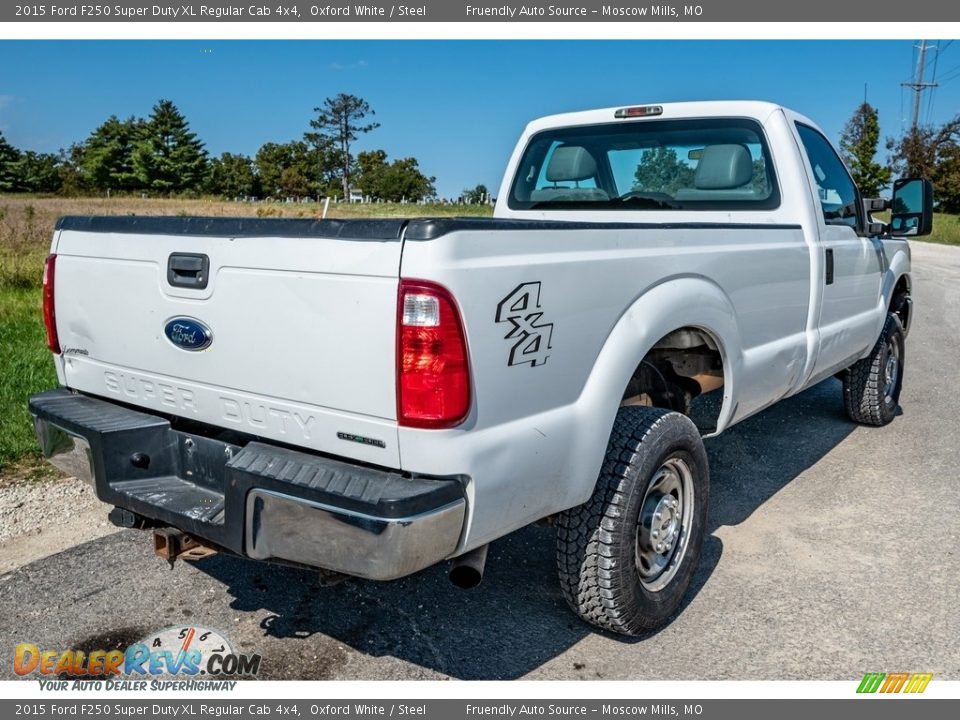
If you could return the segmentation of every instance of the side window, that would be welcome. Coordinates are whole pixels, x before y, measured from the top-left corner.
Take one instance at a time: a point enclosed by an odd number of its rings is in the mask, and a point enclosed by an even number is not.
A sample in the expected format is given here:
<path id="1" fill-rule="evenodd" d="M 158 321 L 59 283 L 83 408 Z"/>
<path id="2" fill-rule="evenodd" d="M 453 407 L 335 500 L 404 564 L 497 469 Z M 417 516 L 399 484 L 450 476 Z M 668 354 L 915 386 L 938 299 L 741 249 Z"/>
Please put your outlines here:
<path id="1" fill-rule="evenodd" d="M 817 184 L 824 219 L 827 224 L 839 224 L 857 228 L 858 224 L 857 205 L 857 190 L 845 166 L 830 144 L 820 133 L 805 125 L 797 124 L 797 130 L 805 150 Z"/>

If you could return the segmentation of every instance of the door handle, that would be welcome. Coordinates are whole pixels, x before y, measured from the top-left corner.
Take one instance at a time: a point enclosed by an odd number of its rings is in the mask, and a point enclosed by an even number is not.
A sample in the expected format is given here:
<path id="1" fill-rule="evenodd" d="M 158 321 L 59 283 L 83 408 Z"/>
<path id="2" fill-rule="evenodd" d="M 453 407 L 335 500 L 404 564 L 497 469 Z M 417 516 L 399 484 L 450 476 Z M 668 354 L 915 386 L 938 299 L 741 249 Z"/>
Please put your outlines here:
<path id="1" fill-rule="evenodd" d="M 184 253 L 174 253 L 169 256 L 167 270 L 167 279 L 170 286 L 194 289 L 205 289 L 208 283 L 209 267 L 209 258 L 206 254 Z"/>
<path id="2" fill-rule="evenodd" d="M 828 285 L 833 284 L 834 280 L 834 252 L 832 248 L 825 249 L 825 284 Z"/>

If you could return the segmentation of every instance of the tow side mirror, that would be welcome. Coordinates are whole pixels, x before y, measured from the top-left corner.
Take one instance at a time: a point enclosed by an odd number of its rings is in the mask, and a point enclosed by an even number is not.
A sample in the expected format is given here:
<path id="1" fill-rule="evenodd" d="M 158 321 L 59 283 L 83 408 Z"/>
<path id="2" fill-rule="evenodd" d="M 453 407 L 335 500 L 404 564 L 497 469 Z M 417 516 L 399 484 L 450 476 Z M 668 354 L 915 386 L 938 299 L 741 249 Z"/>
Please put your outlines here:
<path id="1" fill-rule="evenodd" d="M 904 178 L 894 181 L 892 200 L 890 204 L 891 216 L 889 231 L 892 236 L 920 236 L 929 235 L 932 231 L 933 209 L 933 192 L 932 183 L 928 180 L 916 178 Z"/>

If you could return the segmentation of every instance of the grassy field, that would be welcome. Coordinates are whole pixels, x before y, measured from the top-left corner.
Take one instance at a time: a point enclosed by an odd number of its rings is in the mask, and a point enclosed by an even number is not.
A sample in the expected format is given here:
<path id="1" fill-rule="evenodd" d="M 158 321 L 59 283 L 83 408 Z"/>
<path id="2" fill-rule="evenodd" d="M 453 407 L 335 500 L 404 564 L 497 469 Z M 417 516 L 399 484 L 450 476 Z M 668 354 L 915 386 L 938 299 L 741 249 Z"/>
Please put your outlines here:
<path id="1" fill-rule="evenodd" d="M 202 200 L 78 199 L 0 196 L 0 471 L 29 475 L 43 472 L 37 462 L 38 452 L 25 402 L 30 394 L 57 385 L 53 364 L 45 345 L 45 335 L 41 318 L 40 286 L 43 262 L 47 254 L 55 221 L 61 215 L 127 215 L 303 217 L 320 217 L 321 207 L 316 204 L 249 204 Z M 371 204 L 330 205 L 329 217 L 487 216 L 492 210 L 485 206 Z M 960 216 L 937 215 L 934 222 L 933 242 L 960 245 Z"/>
<path id="2" fill-rule="evenodd" d="M 928 237 L 921 240 L 937 243 L 952 245 L 960 245 L 960 216 L 956 215 L 938 214 L 934 214 L 933 233 Z"/>
<path id="3" fill-rule="evenodd" d="M 315 203 L 241 203 L 210 200 L 145 200 L 130 198 L 103 199 L 99 198 L 81 199 L 0 196 L 0 287 L 40 287 L 43 260 L 47 255 L 56 218 L 65 215 L 147 215 L 296 218 L 320 218 L 323 207 Z M 443 216 L 489 216 L 492 211 L 490 207 L 477 205 L 330 204 L 328 215 L 332 218 Z"/>
<path id="4" fill-rule="evenodd" d="M 38 289 L 0 287 L 0 472 L 12 464 L 17 465 L 18 474 L 35 474 L 44 468 L 36 465 L 35 460 L 39 453 L 28 414 L 25 407 L 26 398 L 34 392 L 55 387 L 57 380 L 51 356 L 46 347 L 44 329 L 41 318 L 41 302 Z"/>
<path id="5" fill-rule="evenodd" d="M 44 465 L 38 462 L 39 454 L 25 402 L 30 394 L 57 386 L 57 381 L 52 360 L 45 344 L 45 333 L 42 322 L 40 290 L 43 262 L 48 252 L 55 220 L 62 215 L 90 215 L 251 216 L 285 218 L 319 218 L 323 208 L 316 204 L 257 203 L 252 204 L 197 200 L 78 199 L 0 196 L 0 469 L 5 475 L 34 476 L 49 474 Z M 327 217 L 339 218 L 437 216 L 486 216 L 492 212 L 488 206 L 369 204 L 331 204 Z"/>

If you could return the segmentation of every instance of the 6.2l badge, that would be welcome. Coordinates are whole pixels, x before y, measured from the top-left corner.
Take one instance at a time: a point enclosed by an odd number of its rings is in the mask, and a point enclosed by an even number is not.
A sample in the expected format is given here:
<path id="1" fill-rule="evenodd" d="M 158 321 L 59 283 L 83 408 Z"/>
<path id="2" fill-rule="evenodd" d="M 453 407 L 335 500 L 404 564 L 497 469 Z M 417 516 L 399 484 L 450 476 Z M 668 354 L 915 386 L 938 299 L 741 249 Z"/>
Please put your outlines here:
<path id="1" fill-rule="evenodd" d="M 171 319 L 166 323 L 164 331 L 166 336 L 171 343 L 184 350 L 191 351 L 200 351 L 209 347 L 213 339 L 212 330 L 199 320 L 186 317 L 177 317 Z"/>

